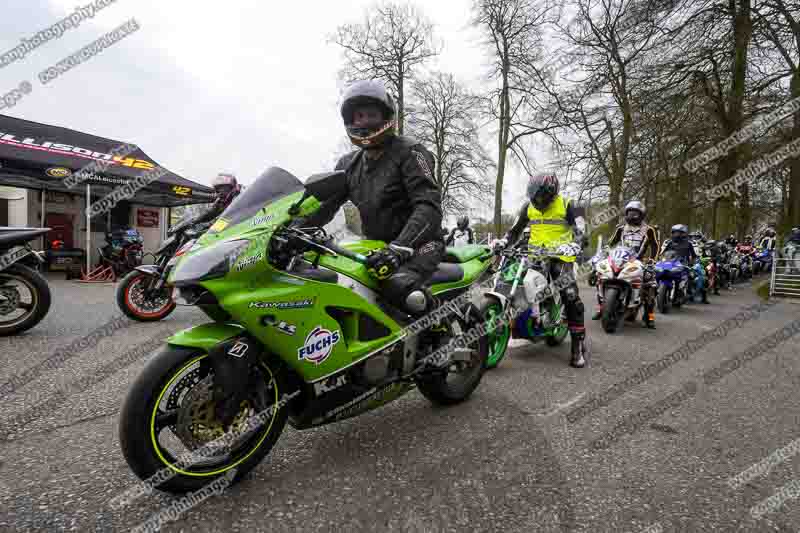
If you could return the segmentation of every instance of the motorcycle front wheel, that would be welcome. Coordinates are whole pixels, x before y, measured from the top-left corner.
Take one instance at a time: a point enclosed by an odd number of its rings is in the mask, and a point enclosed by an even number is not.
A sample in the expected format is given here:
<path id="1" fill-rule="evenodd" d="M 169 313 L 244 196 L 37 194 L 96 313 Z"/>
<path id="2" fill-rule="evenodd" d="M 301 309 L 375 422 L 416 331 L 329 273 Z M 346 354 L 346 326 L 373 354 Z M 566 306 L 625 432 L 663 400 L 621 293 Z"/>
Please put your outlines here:
<path id="1" fill-rule="evenodd" d="M 197 490 L 223 475 L 234 475 L 231 484 L 238 482 L 269 453 L 278 440 L 287 422 L 288 408 L 279 404 L 289 387 L 284 371 L 275 363 L 262 360 L 251 368 L 251 387 L 228 431 L 243 433 L 223 448 L 205 446 L 227 432 L 215 415 L 214 388 L 214 373 L 206 353 L 196 349 L 167 345 L 149 361 L 128 392 L 120 416 L 119 438 L 123 455 L 133 472 L 142 480 L 150 480 L 152 486 L 161 491 L 179 494 Z M 248 420 L 257 415 L 262 425 L 245 432 Z M 193 453 L 191 461 L 184 458 Z"/>
<path id="2" fill-rule="evenodd" d="M 604 303 L 601 319 L 601 323 L 603 328 L 606 333 L 613 333 L 616 331 L 618 320 L 619 293 L 619 288 L 611 286 L 605 289 L 604 297 L 605 305 Z"/>
<path id="3" fill-rule="evenodd" d="M 663 285 L 659 285 L 657 297 L 657 306 L 660 313 L 664 314 L 668 314 L 670 310 L 670 303 L 669 292 L 667 286 L 662 284 Z"/>
<path id="4" fill-rule="evenodd" d="M 116 290 L 116 297 L 117 305 L 125 315 L 134 320 L 142 322 L 150 322 L 162 320 L 171 314 L 176 309 L 176 303 L 173 301 L 169 287 L 165 285 L 158 294 L 146 296 L 151 284 L 155 283 L 157 279 L 134 269 L 124 277 L 119 283 Z"/>
<path id="5" fill-rule="evenodd" d="M 492 369 L 498 366 L 506 354 L 511 334 L 511 330 L 510 325 L 502 321 L 498 325 L 487 328 L 487 333 L 486 340 L 487 344 L 486 369 Z M 478 309 L 479 314 L 485 318 L 485 323 L 494 325 L 502 314 L 502 306 L 494 299 L 486 298 L 481 304 Z"/>

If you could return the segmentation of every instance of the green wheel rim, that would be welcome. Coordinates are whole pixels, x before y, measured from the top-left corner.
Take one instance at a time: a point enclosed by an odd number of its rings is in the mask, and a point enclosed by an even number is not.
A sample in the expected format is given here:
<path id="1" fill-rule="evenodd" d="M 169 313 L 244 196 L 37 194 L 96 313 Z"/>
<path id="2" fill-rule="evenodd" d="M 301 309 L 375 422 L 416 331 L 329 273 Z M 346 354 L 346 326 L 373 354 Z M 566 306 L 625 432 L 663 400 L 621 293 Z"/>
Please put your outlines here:
<path id="1" fill-rule="evenodd" d="M 489 353 L 486 364 L 487 368 L 493 368 L 498 365 L 505 355 L 510 335 L 510 329 L 509 324 L 505 323 L 501 319 L 497 327 L 491 327 L 487 328 L 487 341 Z M 502 308 L 498 305 L 491 305 L 487 311 L 487 322 L 491 324 L 495 324 L 497 319 L 502 313 Z"/>

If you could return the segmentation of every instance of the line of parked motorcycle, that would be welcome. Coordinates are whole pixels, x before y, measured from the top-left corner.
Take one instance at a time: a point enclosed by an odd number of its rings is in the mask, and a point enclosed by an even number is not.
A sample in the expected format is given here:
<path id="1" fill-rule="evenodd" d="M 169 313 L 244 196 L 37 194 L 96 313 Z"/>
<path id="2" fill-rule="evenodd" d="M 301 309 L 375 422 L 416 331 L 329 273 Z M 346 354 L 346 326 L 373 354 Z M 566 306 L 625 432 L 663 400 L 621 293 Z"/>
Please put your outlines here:
<path id="1" fill-rule="evenodd" d="M 643 304 L 643 289 L 656 290 L 656 307 L 660 313 L 665 314 L 686 304 L 698 301 L 706 302 L 709 294 L 720 295 L 720 289 L 730 290 L 734 284 L 752 279 L 757 274 L 771 271 L 774 251 L 741 244 L 734 249 L 720 246 L 712 241 L 692 240 L 697 260 L 692 264 L 688 264 L 672 250 L 661 253 L 657 261 L 644 262 L 637 260 L 632 250 L 624 245 L 616 246 L 609 250 L 599 244 L 597 253 L 589 260 L 592 267 L 588 282 L 597 289 L 597 301 L 602 307 L 601 323 L 606 333 L 613 333 L 624 320 L 633 321 Z M 790 243 L 791 250 L 787 252 L 794 258 L 794 245 Z"/>

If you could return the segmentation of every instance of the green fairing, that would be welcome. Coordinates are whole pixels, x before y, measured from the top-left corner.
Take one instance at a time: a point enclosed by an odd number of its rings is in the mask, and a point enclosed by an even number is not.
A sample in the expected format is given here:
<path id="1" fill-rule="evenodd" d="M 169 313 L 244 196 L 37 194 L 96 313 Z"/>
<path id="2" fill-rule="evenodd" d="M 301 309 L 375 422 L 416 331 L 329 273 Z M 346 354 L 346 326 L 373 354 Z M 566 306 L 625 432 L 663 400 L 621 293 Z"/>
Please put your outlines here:
<path id="1" fill-rule="evenodd" d="M 321 255 L 319 264 L 340 274 L 339 284 L 303 278 L 277 269 L 267 261 L 267 245 L 274 229 L 290 220 L 289 209 L 303 194 L 298 192 L 269 204 L 248 219 L 218 231 L 210 231 L 201 237 L 188 253 L 182 257 L 170 275 L 170 283 L 190 258 L 224 242 L 246 239 L 251 242 L 224 276 L 194 283 L 208 289 L 235 323 L 261 342 L 268 352 L 281 358 L 307 382 L 316 381 L 358 361 L 404 334 L 400 325 L 378 307 L 358 295 L 348 286 L 357 281 L 373 291 L 378 290 L 378 283 L 368 275 L 364 266 L 345 257 Z M 465 246 L 452 249 L 460 258 L 475 257 L 461 265 L 465 273 L 461 281 L 431 286 L 433 293 L 467 286 L 489 267 L 491 258 L 485 246 Z M 231 325 L 206 324 L 180 333 L 169 341 L 173 344 L 206 349 L 231 337 Z M 331 342 L 332 352 L 318 364 L 300 357 L 300 349 L 304 346 L 307 336 L 318 327 L 332 333 L 339 333 L 339 341 Z M 359 317 L 365 314 L 389 329 L 386 336 L 367 341 L 358 339 Z M 340 243 L 341 247 L 364 254 L 385 246 L 384 242 L 364 240 L 353 243 Z M 311 306 L 296 308 L 264 308 L 250 307 L 256 302 L 300 302 L 311 299 Z M 318 210 L 319 202 L 310 197 L 303 203 L 299 217 Z M 278 329 L 275 325 L 283 322 L 297 328 L 292 336 Z M 348 313 L 337 320 L 325 310 L 333 307 Z M 264 325 L 262 321 L 267 316 L 273 317 L 272 325 Z M 259 217 L 268 219 L 257 225 L 251 223 Z M 306 257 L 312 261 L 317 255 L 307 252 Z"/>
<path id="2" fill-rule="evenodd" d="M 209 350 L 219 343 L 235 336 L 245 333 L 244 328 L 235 324 L 213 323 L 208 323 L 183 330 L 175 334 L 167 340 L 168 344 L 197 348 L 205 351 Z"/>

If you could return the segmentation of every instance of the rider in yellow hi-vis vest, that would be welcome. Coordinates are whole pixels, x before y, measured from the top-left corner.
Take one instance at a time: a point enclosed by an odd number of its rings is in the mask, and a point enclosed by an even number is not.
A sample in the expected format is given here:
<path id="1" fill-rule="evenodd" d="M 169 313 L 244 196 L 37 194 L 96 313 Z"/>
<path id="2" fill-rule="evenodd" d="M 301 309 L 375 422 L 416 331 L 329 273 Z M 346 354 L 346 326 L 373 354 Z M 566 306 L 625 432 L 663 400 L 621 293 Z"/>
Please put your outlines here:
<path id="1" fill-rule="evenodd" d="M 510 244 L 515 244 L 525 229 L 530 228 L 529 245 L 554 249 L 560 256 L 551 262 L 551 276 L 554 281 L 563 275 L 572 277 L 571 282 L 561 289 L 561 298 L 565 305 L 566 317 L 571 335 L 572 353 L 571 366 L 582 369 L 586 364 L 589 356 L 585 340 L 584 309 L 573 273 L 573 264 L 582 248 L 583 237 L 585 233 L 585 223 L 582 217 L 576 215 L 570 201 L 559 194 L 559 184 L 556 175 L 535 175 L 530 178 L 527 191 L 529 201 L 520 208 L 517 220 L 503 239 L 497 241 L 496 245 L 504 248 Z"/>

